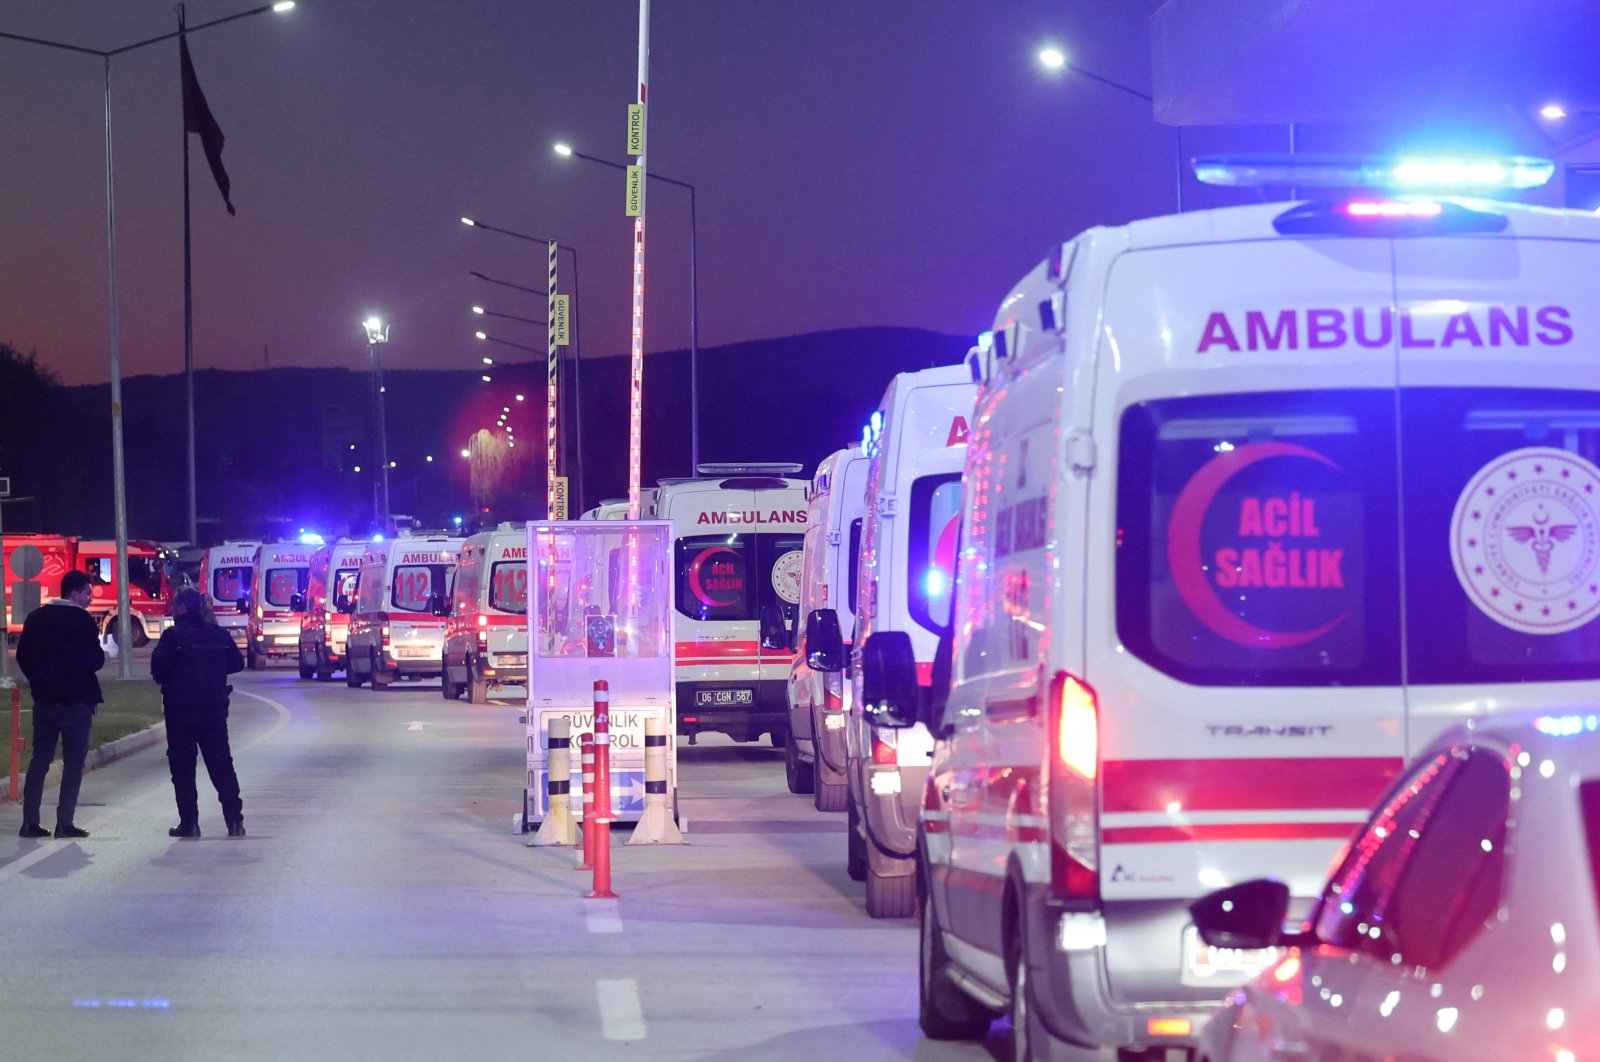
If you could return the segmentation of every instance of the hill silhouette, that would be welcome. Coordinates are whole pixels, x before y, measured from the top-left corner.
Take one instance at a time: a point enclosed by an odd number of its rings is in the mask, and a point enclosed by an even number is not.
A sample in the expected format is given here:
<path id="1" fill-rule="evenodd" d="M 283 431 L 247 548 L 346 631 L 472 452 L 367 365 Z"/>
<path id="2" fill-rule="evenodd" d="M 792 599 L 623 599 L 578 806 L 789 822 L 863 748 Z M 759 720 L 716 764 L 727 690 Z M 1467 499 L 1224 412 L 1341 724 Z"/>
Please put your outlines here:
<path id="1" fill-rule="evenodd" d="M 204 370 L 196 373 L 197 480 L 201 543 L 235 537 L 284 534 L 305 527 L 336 534 L 365 532 L 373 521 L 375 453 L 370 373 L 341 369 L 278 368 L 249 371 Z M 971 340 L 916 329 L 862 327 L 706 348 L 700 351 L 701 461 L 800 461 L 808 476 L 825 454 L 856 439 L 894 373 L 960 362 Z M 456 515 L 492 521 L 544 516 L 544 361 L 495 365 L 489 385 L 474 371 L 385 371 L 391 508 L 440 527 Z M 37 466 L 66 468 L 66 476 L 12 468 L 14 493 L 34 500 L 6 506 L 6 530 L 41 530 L 98 537 L 113 535 L 109 384 L 64 388 L 68 424 L 39 442 L 52 457 Z M 186 539 L 183 377 L 178 375 L 133 377 L 122 383 L 130 537 L 172 541 Z M 582 506 L 625 494 L 629 365 L 626 357 L 583 358 L 580 379 L 582 444 L 563 453 L 562 468 Z M 689 352 L 677 350 L 648 355 L 645 368 L 643 483 L 690 473 Z M 493 427 L 506 409 L 517 446 L 487 513 L 474 513 L 464 447 L 475 430 Z M 564 415 L 572 428 L 573 375 L 568 362 L 562 378 Z M 572 446 L 577 434 L 564 429 L 564 448 Z"/>

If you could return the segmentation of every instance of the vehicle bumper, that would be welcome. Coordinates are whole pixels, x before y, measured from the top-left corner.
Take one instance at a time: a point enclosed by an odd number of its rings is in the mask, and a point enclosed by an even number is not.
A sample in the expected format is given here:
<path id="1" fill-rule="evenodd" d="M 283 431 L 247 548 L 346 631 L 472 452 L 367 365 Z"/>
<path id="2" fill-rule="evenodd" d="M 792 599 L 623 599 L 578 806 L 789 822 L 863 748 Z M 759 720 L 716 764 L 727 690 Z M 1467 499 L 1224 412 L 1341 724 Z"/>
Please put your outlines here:
<path id="1" fill-rule="evenodd" d="M 1107 962 L 1134 962 L 1134 955 L 1175 955 L 1187 917 L 1182 906 L 1160 901 L 1119 904 L 1108 920 L 1104 915 L 1069 912 L 1040 887 L 1030 890 L 1027 951 L 1034 1011 L 1047 1030 L 1058 1039 L 1121 1048 L 1194 1047 L 1206 1022 L 1221 1008 L 1223 997 L 1232 989 L 1226 983 L 1202 988 L 1177 984 L 1178 971 L 1175 966 L 1156 977 L 1147 958 L 1142 971 L 1130 971 L 1127 979 L 1144 983 L 1142 991 L 1113 998 Z M 1155 1019 L 1183 1019 L 1189 1022 L 1189 1035 L 1153 1035 L 1148 1024 Z M 1109 922 L 1109 944 L 1088 944 L 1083 938 L 1094 939 Z M 1157 981 L 1167 990 L 1156 990 Z"/>
<path id="2" fill-rule="evenodd" d="M 863 821 L 867 831 L 869 864 L 879 877 L 907 876 L 915 873 L 917 822 L 922 791 L 929 771 L 926 767 L 894 767 L 863 764 L 862 776 L 866 784 L 861 793 Z"/>
<path id="3" fill-rule="evenodd" d="M 815 764 L 819 777 L 829 785 L 845 784 L 847 780 L 847 751 L 846 730 L 849 714 L 843 709 L 813 709 L 813 723 L 815 738 Z"/>
<path id="4" fill-rule="evenodd" d="M 687 735 L 699 732 L 722 732 L 736 738 L 753 738 L 770 731 L 787 732 L 786 679 L 710 682 L 680 682 L 676 684 L 678 734 Z M 698 705 L 697 693 L 703 692 L 748 689 L 753 691 L 753 703 L 746 705 Z"/>
<path id="5" fill-rule="evenodd" d="M 287 657 L 297 655 L 299 648 L 299 632 L 297 624 L 264 624 L 254 635 L 254 649 L 257 654 L 272 657 Z"/>
<path id="6" fill-rule="evenodd" d="M 388 673 L 409 676 L 439 676 L 442 672 L 442 657 L 436 648 L 430 656 L 421 656 L 399 655 L 398 647 L 391 647 L 381 652 L 381 665 Z"/>

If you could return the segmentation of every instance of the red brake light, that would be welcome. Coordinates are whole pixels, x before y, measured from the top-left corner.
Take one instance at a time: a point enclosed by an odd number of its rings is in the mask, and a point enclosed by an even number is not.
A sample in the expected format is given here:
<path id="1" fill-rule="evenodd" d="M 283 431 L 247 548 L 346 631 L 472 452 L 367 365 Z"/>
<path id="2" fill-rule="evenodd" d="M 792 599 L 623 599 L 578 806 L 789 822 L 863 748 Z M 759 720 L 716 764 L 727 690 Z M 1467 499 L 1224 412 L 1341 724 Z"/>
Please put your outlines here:
<path id="1" fill-rule="evenodd" d="M 1052 743 L 1048 797 L 1050 836 L 1051 891 L 1058 899 L 1077 905 L 1094 905 L 1100 896 L 1098 826 L 1098 706 L 1094 689 L 1066 672 L 1057 672 L 1050 687 L 1048 735 Z"/>
<path id="2" fill-rule="evenodd" d="M 479 614 L 477 617 L 477 625 L 480 627 L 487 627 L 487 615 L 483 614 Z"/>
<path id="3" fill-rule="evenodd" d="M 885 740 L 880 731 L 874 730 L 872 734 L 872 762 L 876 765 L 882 765 L 893 766 L 897 764 L 897 755 L 895 746 Z"/>

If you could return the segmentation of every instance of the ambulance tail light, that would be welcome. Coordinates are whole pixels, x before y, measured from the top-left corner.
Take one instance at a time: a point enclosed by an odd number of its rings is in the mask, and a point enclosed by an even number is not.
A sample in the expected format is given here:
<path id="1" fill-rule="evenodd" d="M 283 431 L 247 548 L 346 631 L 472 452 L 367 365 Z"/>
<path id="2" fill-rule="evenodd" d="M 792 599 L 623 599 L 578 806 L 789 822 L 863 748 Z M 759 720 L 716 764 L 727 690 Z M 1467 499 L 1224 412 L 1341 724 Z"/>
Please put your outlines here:
<path id="1" fill-rule="evenodd" d="M 879 766 L 897 766 L 897 750 L 895 740 L 895 731 L 872 728 L 871 734 L 872 744 L 872 764 Z"/>
<path id="2" fill-rule="evenodd" d="M 1048 703 L 1047 734 L 1050 745 L 1048 806 L 1050 835 L 1052 893 L 1057 899 L 1076 905 L 1093 905 L 1099 900 L 1097 783 L 1099 758 L 1098 705 L 1094 689 L 1066 672 L 1058 672 L 1051 683 Z"/>

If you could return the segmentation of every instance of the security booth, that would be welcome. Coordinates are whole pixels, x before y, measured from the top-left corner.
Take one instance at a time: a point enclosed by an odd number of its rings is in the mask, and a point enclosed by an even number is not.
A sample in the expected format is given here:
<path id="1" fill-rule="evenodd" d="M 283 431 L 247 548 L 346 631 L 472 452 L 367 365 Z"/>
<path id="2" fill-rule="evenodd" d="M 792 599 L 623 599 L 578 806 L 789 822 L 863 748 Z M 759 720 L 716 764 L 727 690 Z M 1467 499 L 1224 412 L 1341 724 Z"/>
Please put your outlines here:
<path id="1" fill-rule="evenodd" d="M 542 821 L 547 809 L 548 723 L 563 716 L 571 722 L 572 744 L 570 791 L 575 813 L 581 806 L 582 767 L 578 753 L 578 735 L 593 731 L 594 682 L 605 679 L 609 687 L 611 805 L 617 821 L 637 822 L 645 805 L 645 724 L 652 716 L 663 721 L 665 734 L 675 733 L 673 611 L 673 582 L 670 575 L 672 533 L 670 521 L 539 521 L 528 524 L 528 693 L 526 718 L 527 780 L 522 827 L 526 832 Z M 676 747 L 669 745 L 667 786 L 671 806 L 676 802 Z"/>

